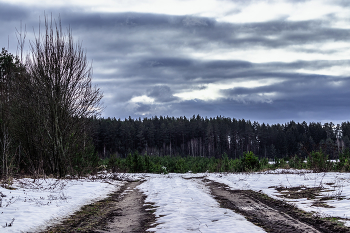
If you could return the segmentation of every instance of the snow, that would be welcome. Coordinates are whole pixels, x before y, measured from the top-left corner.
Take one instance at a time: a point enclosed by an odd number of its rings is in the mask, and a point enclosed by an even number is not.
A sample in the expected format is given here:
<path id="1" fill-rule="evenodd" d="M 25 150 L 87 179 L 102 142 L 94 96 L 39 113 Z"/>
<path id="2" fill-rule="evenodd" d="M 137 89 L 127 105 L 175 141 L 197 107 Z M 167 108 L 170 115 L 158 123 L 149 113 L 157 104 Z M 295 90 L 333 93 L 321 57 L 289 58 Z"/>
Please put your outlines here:
<path id="1" fill-rule="evenodd" d="M 210 195 L 208 190 L 204 185 L 191 180 L 183 179 L 180 174 L 171 174 L 167 175 L 150 175 L 150 179 L 137 187 L 147 195 L 146 202 L 150 202 L 157 206 L 155 213 L 157 219 L 156 226 L 148 230 L 159 233 L 178 232 L 230 232 L 235 228 L 235 232 L 265 232 L 265 231 L 249 222 L 242 216 L 228 209 L 220 208 L 219 203 Z"/>
<path id="2" fill-rule="evenodd" d="M 56 223 L 61 219 L 69 215 L 78 210 L 82 206 L 104 198 L 110 193 L 117 190 L 123 182 L 109 179 L 79 179 L 75 180 L 51 179 L 37 179 L 35 180 L 26 178 L 15 180 L 12 186 L 17 189 L 11 190 L 0 187 L 0 192 L 7 197 L 2 197 L 2 204 L 0 208 L 0 232 L 35 232 L 43 229 L 48 225 Z M 11 223 L 14 218 L 13 223 L 11 227 L 5 227 Z"/>
<path id="3" fill-rule="evenodd" d="M 200 179 L 189 179 L 193 177 L 202 177 L 228 185 L 232 189 L 240 189 L 260 191 L 273 198 L 293 203 L 299 208 L 322 217 L 327 217 L 331 216 L 344 218 L 346 225 L 350 227 L 350 173 L 313 173 L 309 170 L 279 169 L 258 173 L 207 173 L 195 174 L 191 173 L 179 174 L 127 174 L 125 179 L 145 179 L 146 181 L 137 187 L 147 195 L 146 202 L 154 203 L 155 213 L 157 220 L 150 230 L 157 232 L 231 232 L 233 228 L 237 232 L 265 232 L 261 229 L 249 222 L 242 216 L 228 209 L 220 208 L 219 204 L 210 194 L 209 190 Z M 73 213 L 82 206 L 107 197 L 109 193 L 116 191 L 125 182 L 112 179 L 112 174 L 104 173 L 104 176 L 111 178 L 92 177 L 84 179 L 68 179 L 64 180 L 50 179 L 22 179 L 14 180 L 13 186 L 16 190 L 11 190 L 0 187 L 0 193 L 7 196 L 2 198 L 0 210 L 0 232 L 34 232 L 56 223 Z M 284 199 L 276 189 L 276 187 L 299 187 L 297 186 L 312 187 L 323 187 L 323 190 L 317 198 L 326 197 L 335 197 L 324 202 L 336 208 L 330 208 L 311 206 L 315 200 L 299 199 Z M 14 220 L 12 227 L 5 227 Z"/>
<path id="4" fill-rule="evenodd" d="M 248 190 L 261 191 L 271 197 L 277 199 L 284 200 L 288 202 L 293 203 L 299 208 L 309 212 L 313 212 L 315 215 L 323 217 L 338 217 L 350 219 L 350 173 L 338 173 L 334 172 L 324 173 L 311 173 L 307 170 L 296 170 L 290 169 L 286 170 L 280 169 L 273 172 L 269 171 L 264 173 L 252 173 L 228 174 L 216 173 L 206 174 L 207 178 L 211 180 L 226 184 L 233 190 L 239 190 L 237 189 Z M 303 198 L 299 199 L 285 199 L 281 197 L 279 192 L 276 191 L 275 187 L 297 187 L 300 186 L 304 186 L 308 188 L 315 187 L 323 187 L 324 189 L 317 198 L 319 199 L 323 197 L 335 197 L 330 200 L 324 200 L 325 203 L 336 208 L 317 207 L 312 205 L 315 200 Z M 345 221 L 345 224 L 350 227 L 350 221 Z M 342 197 L 339 199 L 336 197 Z"/>

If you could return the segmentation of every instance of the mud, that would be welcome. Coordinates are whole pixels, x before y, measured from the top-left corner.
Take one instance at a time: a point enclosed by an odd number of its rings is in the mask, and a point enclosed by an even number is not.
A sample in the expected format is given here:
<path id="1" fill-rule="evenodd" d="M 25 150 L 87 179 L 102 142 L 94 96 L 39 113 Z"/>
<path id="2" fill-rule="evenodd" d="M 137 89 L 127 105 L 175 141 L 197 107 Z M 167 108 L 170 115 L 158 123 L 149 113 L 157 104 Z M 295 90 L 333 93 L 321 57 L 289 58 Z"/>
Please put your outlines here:
<path id="1" fill-rule="evenodd" d="M 143 182 L 137 181 L 139 182 L 128 182 L 116 192 L 111 194 L 108 198 L 89 205 L 87 205 L 57 225 L 49 228 L 43 232 L 101 232 L 128 232 L 133 233 L 140 232 L 145 232 L 155 221 L 155 217 L 150 208 L 152 208 L 152 202 L 144 205 L 146 196 L 141 193 L 140 191 L 135 188 Z"/>
<path id="2" fill-rule="evenodd" d="M 339 225 L 338 221 L 333 221 L 316 217 L 311 214 L 298 209 L 294 206 L 283 201 L 273 199 L 261 193 L 248 190 L 230 190 L 226 185 L 205 179 L 202 181 L 209 187 L 214 198 L 220 203 L 221 207 L 230 209 L 245 216 L 246 219 L 258 226 L 262 227 L 266 232 L 287 232 L 285 233 L 294 232 L 350 232 L 349 228 Z"/>
<path id="3" fill-rule="evenodd" d="M 154 217 L 150 215 L 149 211 L 146 211 L 144 204 L 145 197 L 140 191 L 134 188 L 141 183 L 131 183 L 121 196 L 121 200 L 116 204 L 115 209 L 109 216 L 108 220 L 108 224 L 103 228 L 106 230 L 100 230 L 95 232 L 107 233 L 108 232 L 116 233 L 123 232 L 146 232 L 145 230 L 150 227 L 150 223 L 154 221 Z"/>
<path id="4" fill-rule="evenodd" d="M 322 218 L 296 208 L 295 206 L 284 201 L 273 199 L 262 193 L 249 190 L 231 190 L 226 185 L 208 180 L 203 177 L 198 177 L 210 190 L 214 198 L 220 203 L 221 207 L 230 209 L 245 216 L 247 220 L 262 228 L 268 232 L 283 232 L 287 233 L 292 232 L 350 232 L 350 228 L 346 227 L 337 218 Z M 122 186 L 119 191 L 111 194 L 108 198 L 86 206 L 63 221 L 61 224 L 51 227 L 43 232 L 98 232 L 102 233 L 111 232 L 150 232 L 146 230 L 155 226 L 154 203 L 145 203 L 146 196 L 141 193 L 136 187 L 143 182 L 129 182 Z M 316 189 L 306 189 L 303 187 L 288 190 L 289 197 L 296 192 L 300 196 L 311 198 L 317 195 L 320 190 Z M 326 204 L 320 199 L 315 205 L 321 206 Z M 285 194 L 287 190 L 279 190 Z"/>

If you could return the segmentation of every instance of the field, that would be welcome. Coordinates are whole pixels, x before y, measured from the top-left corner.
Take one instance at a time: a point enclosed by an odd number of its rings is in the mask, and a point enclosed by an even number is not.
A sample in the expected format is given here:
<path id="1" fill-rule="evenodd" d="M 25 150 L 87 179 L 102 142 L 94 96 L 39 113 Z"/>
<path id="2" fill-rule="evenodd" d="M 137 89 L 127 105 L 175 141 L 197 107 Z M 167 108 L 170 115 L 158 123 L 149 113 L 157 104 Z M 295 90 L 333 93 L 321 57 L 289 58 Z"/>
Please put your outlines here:
<path id="1" fill-rule="evenodd" d="M 308 170 L 277 169 L 265 172 L 247 173 L 183 173 L 157 174 L 139 173 L 127 174 L 102 172 L 97 175 L 82 179 L 32 179 L 26 178 L 14 180 L 10 186 L 0 188 L 2 198 L 0 210 L 0 220 L 1 232 L 58 232 L 63 229 L 71 231 L 119 232 L 123 230 L 127 232 L 276 232 L 350 232 L 350 174 L 333 172 L 325 173 L 313 173 Z"/>

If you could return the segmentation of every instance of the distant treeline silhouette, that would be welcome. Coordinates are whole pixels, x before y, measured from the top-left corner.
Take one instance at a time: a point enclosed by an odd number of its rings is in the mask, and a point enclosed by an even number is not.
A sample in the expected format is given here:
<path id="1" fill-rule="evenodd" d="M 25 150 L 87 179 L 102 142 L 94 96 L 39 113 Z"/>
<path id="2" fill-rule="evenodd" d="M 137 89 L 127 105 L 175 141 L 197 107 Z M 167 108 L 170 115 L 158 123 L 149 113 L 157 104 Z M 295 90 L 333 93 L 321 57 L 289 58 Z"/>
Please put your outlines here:
<path id="1" fill-rule="evenodd" d="M 204 118 L 198 115 L 191 118 L 181 117 L 158 117 L 133 119 L 130 117 L 124 120 L 112 118 L 91 119 L 93 123 L 93 143 L 100 158 L 105 158 L 116 154 L 120 157 L 125 157 L 129 154 L 137 151 L 141 154 L 146 154 L 150 156 L 187 156 L 214 157 L 219 158 L 225 153 L 231 158 L 241 158 L 244 152 L 251 151 L 261 158 L 283 158 L 297 155 L 301 158 L 307 157 L 310 152 L 322 150 L 331 159 L 336 159 L 341 151 L 350 146 L 350 122 L 346 122 L 336 125 L 332 123 L 297 123 L 293 121 L 283 124 L 262 124 L 243 119 L 239 120 L 227 117 Z"/>

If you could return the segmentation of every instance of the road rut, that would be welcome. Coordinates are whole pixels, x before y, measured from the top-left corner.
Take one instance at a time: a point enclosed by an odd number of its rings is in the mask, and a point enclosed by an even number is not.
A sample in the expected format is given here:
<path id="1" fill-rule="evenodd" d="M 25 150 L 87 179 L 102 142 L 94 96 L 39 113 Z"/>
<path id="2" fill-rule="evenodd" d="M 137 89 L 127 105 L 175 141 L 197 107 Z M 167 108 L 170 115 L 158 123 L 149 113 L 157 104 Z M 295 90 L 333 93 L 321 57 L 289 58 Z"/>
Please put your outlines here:
<path id="1" fill-rule="evenodd" d="M 109 223 L 103 228 L 106 230 L 100 230 L 95 232 L 109 232 L 113 233 L 128 232 L 132 233 L 137 232 L 146 232 L 146 227 L 149 223 L 153 221 L 153 218 L 149 216 L 149 212 L 145 211 L 144 202 L 145 196 L 136 188 L 141 182 L 131 182 L 125 190 L 120 196 L 120 200 L 116 203 L 114 211 L 110 214 L 109 219 Z"/>
<path id="2" fill-rule="evenodd" d="M 265 231 L 275 233 L 284 232 L 288 233 L 295 232 L 306 232 L 310 233 L 327 232 L 350 232 L 346 229 L 342 228 L 331 222 L 313 217 L 301 211 L 295 207 L 282 201 L 269 198 L 265 195 L 249 190 L 231 190 L 227 185 L 205 179 L 203 181 L 210 190 L 214 198 L 220 203 L 221 207 L 230 209 L 245 216 L 247 220 L 263 228 Z"/>

